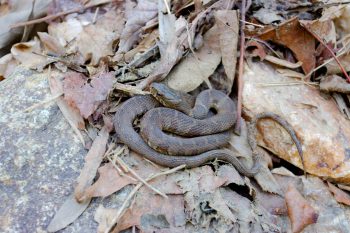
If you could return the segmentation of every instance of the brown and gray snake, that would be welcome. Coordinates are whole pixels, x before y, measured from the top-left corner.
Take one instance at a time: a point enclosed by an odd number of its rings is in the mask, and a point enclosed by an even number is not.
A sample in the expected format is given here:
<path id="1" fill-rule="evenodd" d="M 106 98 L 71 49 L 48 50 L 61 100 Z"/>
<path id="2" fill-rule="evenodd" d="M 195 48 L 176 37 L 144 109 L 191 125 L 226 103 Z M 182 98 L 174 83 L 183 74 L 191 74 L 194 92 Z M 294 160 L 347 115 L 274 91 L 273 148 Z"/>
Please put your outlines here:
<path id="1" fill-rule="evenodd" d="M 216 159 L 222 160 L 230 163 L 235 166 L 238 171 L 247 176 L 252 177 L 258 173 L 261 165 L 257 161 L 260 157 L 256 150 L 257 146 L 255 139 L 257 121 L 262 118 L 271 118 L 280 124 L 289 133 L 297 148 L 303 165 L 303 157 L 301 145 L 293 129 L 289 123 L 276 114 L 272 113 L 262 113 L 255 116 L 250 125 L 249 130 L 252 135 L 248 137 L 248 141 L 253 151 L 253 155 L 256 161 L 252 168 L 248 168 L 243 165 L 233 152 L 227 149 L 216 149 L 227 144 L 230 138 L 230 134 L 228 130 L 233 126 L 236 120 L 236 108 L 234 102 L 226 95 L 220 91 L 211 89 L 201 92 L 196 99 L 187 94 L 175 91 L 163 84 L 153 83 L 151 86 L 151 92 L 153 96 L 147 95 L 133 97 L 123 103 L 118 107 L 113 120 L 116 131 L 117 138 L 131 149 L 136 152 L 142 155 L 149 160 L 163 166 L 170 167 L 174 167 L 185 164 L 187 168 L 197 167 L 209 161 Z M 144 116 L 141 122 L 141 135 L 136 132 L 133 126 L 133 122 L 140 116 Z M 208 112 L 214 108 L 215 115 L 207 118 Z M 167 108 L 161 106 L 160 102 Z"/>

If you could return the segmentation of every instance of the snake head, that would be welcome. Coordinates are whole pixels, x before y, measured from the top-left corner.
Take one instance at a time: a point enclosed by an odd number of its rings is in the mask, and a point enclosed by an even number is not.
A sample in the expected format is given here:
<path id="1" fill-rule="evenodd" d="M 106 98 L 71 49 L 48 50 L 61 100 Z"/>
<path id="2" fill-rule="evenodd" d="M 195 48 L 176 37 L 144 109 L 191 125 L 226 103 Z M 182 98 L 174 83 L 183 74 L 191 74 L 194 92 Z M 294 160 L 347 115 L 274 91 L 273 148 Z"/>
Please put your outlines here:
<path id="1" fill-rule="evenodd" d="M 150 87 L 150 91 L 153 97 L 155 98 L 166 107 L 174 107 L 174 105 L 177 105 L 181 103 L 182 99 L 181 93 L 177 91 L 170 88 L 164 84 L 160 83 L 152 83 Z"/>

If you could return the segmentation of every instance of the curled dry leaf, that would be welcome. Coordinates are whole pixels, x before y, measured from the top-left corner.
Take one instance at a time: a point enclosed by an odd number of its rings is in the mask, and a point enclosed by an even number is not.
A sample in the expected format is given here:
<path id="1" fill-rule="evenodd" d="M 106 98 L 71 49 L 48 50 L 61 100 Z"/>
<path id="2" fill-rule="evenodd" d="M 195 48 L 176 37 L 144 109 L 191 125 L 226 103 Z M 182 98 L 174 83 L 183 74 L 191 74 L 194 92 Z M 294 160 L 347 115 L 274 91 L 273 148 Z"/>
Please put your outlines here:
<path id="1" fill-rule="evenodd" d="M 0 60 L 0 81 L 4 80 L 5 79 L 11 75 L 15 69 L 18 64 L 18 62 L 14 59 L 12 54 L 8 54 L 6 55 L 1 57 Z"/>
<path id="2" fill-rule="evenodd" d="M 60 44 L 56 38 L 52 36 L 45 32 L 38 32 L 38 35 L 46 50 L 46 51 L 54 54 L 58 56 L 61 56 L 65 54 L 65 50 L 63 46 Z"/>
<path id="3" fill-rule="evenodd" d="M 330 92 L 338 92 L 346 94 L 350 94 L 350 84 L 346 82 L 346 80 L 341 77 L 337 75 L 329 75 L 321 79 L 320 85 L 320 89 L 321 91 Z"/>
<path id="4" fill-rule="evenodd" d="M 225 71 L 227 77 L 229 81 L 226 88 L 231 91 L 235 76 L 236 65 L 237 59 L 237 47 L 238 41 L 239 27 L 238 16 L 237 11 L 233 10 L 219 10 L 214 13 L 216 23 L 218 26 L 219 33 L 219 38 L 222 61 Z"/>
<path id="5" fill-rule="evenodd" d="M 106 73 L 101 73 L 91 77 L 91 82 L 88 82 L 88 79 L 82 74 L 74 72 L 71 72 L 65 75 L 64 84 L 64 88 L 65 100 L 72 106 L 76 107 L 84 118 L 88 118 L 98 107 L 102 102 L 106 99 L 109 92 L 112 88 L 114 83 L 114 75 L 112 72 Z"/>
<path id="6" fill-rule="evenodd" d="M 344 191 L 338 188 L 334 185 L 329 182 L 327 182 L 329 189 L 333 194 L 337 202 L 350 206 L 350 195 Z"/>
<path id="7" fill-rule="evenodd" d="M 266 55 L 265 57 L 265 61 L 266 60 L 274 64 L 284 67 L 293 69 L 296 68 L 300 67 L 302 64 L 302 62 L 292 63 L 288 61 L 281 59 L 278 58 L 270 55 Z"/>
<path id="8" fill-rule="evenodd" d="M 317 212 L 314 209 L 304 198 L 294 186 L 290 184 L 285 194 L 285 198 L 287 206 L 288 211 L 288 215 L 290 219 L 292 227 L 292 232 L 294 233 L 301 232 L 305 227 L 309 225 L 317 222 L 318 216 Z"/>
<path id="9" fill-rule="evenodd" d="M 31 69 L 37 69 L 41 72 L 45 66 L 50 63 L 45 56 L 39 55 L 41 52 L 40 44 L 39 40 L 36 38 L 32 41 L 23 43 L 19 43 L 12 46 L 11 51 L 11 53 L 16 60 L 22 65 Z"/>

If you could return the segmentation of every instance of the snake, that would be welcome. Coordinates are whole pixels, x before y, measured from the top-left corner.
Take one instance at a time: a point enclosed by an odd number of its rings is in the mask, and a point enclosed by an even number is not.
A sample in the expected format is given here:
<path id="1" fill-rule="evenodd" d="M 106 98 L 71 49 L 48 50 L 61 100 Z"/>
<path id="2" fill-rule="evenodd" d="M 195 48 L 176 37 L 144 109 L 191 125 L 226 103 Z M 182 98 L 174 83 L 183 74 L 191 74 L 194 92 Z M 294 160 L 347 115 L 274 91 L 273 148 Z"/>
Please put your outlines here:
<path id="1" fill-rule="evenodd" d="M 232 100 L 225 94 L 217 90 L 211 89 L 203 91 L 195 98 L 187 94 L 171 89 L 164 84 L 158 83 L 152 83 L 150 87 L 150 91 L 152 95 L 141 95 L 130 98 L 117 107 L 113 120 L 117 139 L 126 145 L 132 150 L 142 155 L 147 159 L 159 165 L 167 167 L 175 167 L 186 164 L 186 168 L 190 168 L 197 167 L 205 163 L 216 159 L 231 163 L 238 171 L 246 176 L 251 177 L 255 176 L 261 169 L 261 165 L 258 161 L 261 157 L 255 152 L 256 142 L 253 140 L 248 140 L 255 156 L 255 162 L 252 168 L 246 168 L 230 149 L 217 149 L 227 143 L 229 139 L 229 130 L 234 124 L 236 120 L 236 107 Z M 140 135 L 134 128 L 133 123 L 142 115 Z M 157 139 L 155 143 L 148 140 L 141 137 L 152 136 Z M 207 117 L 210 109 L 214 111 L 214 116 Z M 294 132 L 291 127 L 286 128 L 289 134 Z M 296 146 L 300 145 L 298 140 Z M 261 116 L 266 118 L 266 114 Z M 278 122 L 279 118 L 274 119 Z M 175 138 L 172 134 L 176 134 Z M 167 107 L 160 107 L 163 105 Z"/>

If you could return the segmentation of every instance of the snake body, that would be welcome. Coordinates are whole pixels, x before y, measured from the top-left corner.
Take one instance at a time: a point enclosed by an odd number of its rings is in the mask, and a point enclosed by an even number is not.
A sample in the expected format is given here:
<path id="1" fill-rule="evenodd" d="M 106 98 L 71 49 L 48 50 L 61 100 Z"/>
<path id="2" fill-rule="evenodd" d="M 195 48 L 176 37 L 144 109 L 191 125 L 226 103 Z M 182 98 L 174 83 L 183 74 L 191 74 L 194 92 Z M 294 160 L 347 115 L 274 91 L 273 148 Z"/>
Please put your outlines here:
<path id="1" fill-rule="evenodd" d="M 133 123 L 136 118 L 143 115 L 150 110 L 160 106 L 159 102 L 151 96 L 136 96 L 131 98 L 120 105 L 117 109 L 113 120 L 116 131 L 117 138 L 123 143 L 129 146 L 130 149 L 142 155 L 149 160 L 155 163 L 163 166 L 172 167 L 181 166 L 179 165 L 185 164 L 187 168 L 196 167 L 215 159 L 223 160 L 232 164 L 237 168 L 237 170 L 247 176 L 254 176 L 260 169 L 260 165 L 256 163 L 254 167 L 249 169 L 242 165 L 238 158 L 237 159 L 229 149 L 217 149 L 204 152 L 197 155 L 187 156 L 177 156 L 161 153 L 151 148 L 141 137 L 135 130 L 133 127 Z M 195 137 L 193 140 L 195 146 Z"/>
<path id="2" fill-rule="evenodd" d="M 136 96 L 127 100 L 118 107 L 113 120 L 116 131 L 117 138 L 131 149 L 136 152 L 143 155 L 147 159 L 157 164 L 168 167 L 175 167 L 185 164 L 187 168 L 196 167 L 215 159 L 223 160 L 230 163 L 235 166 L 237 170 L 246 176 L 252 177 L 258 173 L 260 169 L 260 163 L 256 162 L 252 168 L 246 168 L 234 154 L 229 149 L 215 149 L 227 143 L 229 139 L 229 134 L 227 131 L 235 122 L 236 111 L 235 106 L 232 101 L 224 94 L 218 91 L 213 90 L 201 92 L 195 101 L 185 93 L 185 98 L 177 96 L 182 94 L 175 92 L 162 84 L 154 84 L 151 88 L 151 93 L 156 97 L 150 96 Z M 260 156 L 257 151 L 257 144 L 255 139 L 256 133 L 256 124 L 259 119 L 264 118 L 270 118 L 276 121 L 287 130 L 296 145 L 303 164 L 304 165 L 302 154 L 301 145 L 292 127 L 278 115 L 273 113 L 263 113 L 257 115 L 252 121 L 248 128 L 249 135 L 248 142 L 252 149 L 254 158 L 259 161 Z M 141 122 L 141 133 L 145 138 L 149 137 L 146 142 L 135 130 L 133 124 L 136 118 L 145 115 Z M 206 118 L 211 107 L 217 112 L 213 117 Z M 163 105 L 175 108 L 185 113 L 172 109 L 160 107 L 160 101 Z M 172 133 L 182 136 L 180 137 L 174 137 L 163 132 L 164 131 Z M 200 119 L 195 119 L 189 116 L 192 116 Z M 190 138 L 194 136 L 200 136 L 198 137 Z"/>

